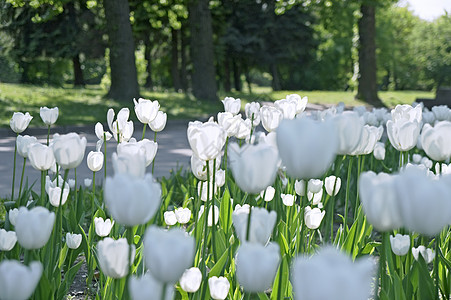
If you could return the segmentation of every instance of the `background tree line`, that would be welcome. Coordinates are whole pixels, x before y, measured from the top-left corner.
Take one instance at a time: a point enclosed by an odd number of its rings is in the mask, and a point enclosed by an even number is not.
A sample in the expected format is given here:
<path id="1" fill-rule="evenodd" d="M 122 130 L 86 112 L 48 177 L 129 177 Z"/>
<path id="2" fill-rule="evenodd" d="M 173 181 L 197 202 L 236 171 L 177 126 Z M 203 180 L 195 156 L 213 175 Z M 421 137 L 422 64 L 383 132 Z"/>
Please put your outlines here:
<path id="1" fill-rule="evenodd" d="M 128 100 L 139 95 L 139 88 L 172 88 L 178 91 L 191 91 L 198 99 L 215 100 L 218 89 L 239 91 L 246 89 L 252 93 L 252 85 L 270 86 L 275 90 L 356 90 L 358 97 L 377 105 L 377 90 L 430 90 L 443 85 L 451 85 L 451 16 L 445 15 L 432 22 L 422 20 L 406 8 L 398 7 L 395 0 L 292 1 L 257 0 L 57 0 L 0 0 L 0 81 L 58 85 L 69 83 L 79 86 L 102 83 L 109 88 L 108 96 L 118 99 Z"/>

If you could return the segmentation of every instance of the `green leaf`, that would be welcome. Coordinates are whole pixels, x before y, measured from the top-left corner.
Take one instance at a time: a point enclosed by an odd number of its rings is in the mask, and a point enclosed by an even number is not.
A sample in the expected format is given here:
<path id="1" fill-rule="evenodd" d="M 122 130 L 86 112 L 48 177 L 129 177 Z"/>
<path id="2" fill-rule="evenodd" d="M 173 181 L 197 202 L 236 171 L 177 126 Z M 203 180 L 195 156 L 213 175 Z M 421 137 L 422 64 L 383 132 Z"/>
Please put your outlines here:
<path id="1" fill-rule="evenodd" d="M 61 285 L 59 286 L 57 294 L 57 299 L 63 299 L 67 293 L 70 287 L 73 282 L 75 277 L 82 265 L 84 261 L 82 260 L 68 270 L 69 271 L 64 274 L 64 279 Z"/>
<path id="2" fill-rule="evenodd" d="M 223 269 L 225 264 L 226 264 L 229 252 L 228 253 L 228 249 L 225 251 L 224 251 L 222 255 L 216 263 L 211 269 L 209 273 L 208 277 L 216 276 L 220 276 L 221 272 Z"/>

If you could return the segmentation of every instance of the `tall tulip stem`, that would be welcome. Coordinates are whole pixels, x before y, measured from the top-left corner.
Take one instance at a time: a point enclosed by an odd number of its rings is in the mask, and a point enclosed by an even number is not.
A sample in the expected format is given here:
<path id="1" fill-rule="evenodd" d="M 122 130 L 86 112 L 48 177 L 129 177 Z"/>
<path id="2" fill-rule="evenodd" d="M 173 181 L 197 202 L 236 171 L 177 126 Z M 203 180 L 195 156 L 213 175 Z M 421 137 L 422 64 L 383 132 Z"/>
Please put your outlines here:
<path id="1" fill-rule="evenodd" d="M 46 171 L 41 171 L 41 193 L 40 206 L 44 206 L 45 204 L 45 187 Z M 61 194 L 62 196 L 62 192 L 61 190 Z"/>
<path id="2" fill-rule="evenodd" d="M 165 300 L 166 296 L 166 291 L 167 283 L 165 283 L 167 282 L 163 283 L 161 295 L 161 300 Z"/>
<path id="3" fill-rule="evenodd" d="M 19 199 L 21 196 L 22 188 L 24 175 L 26 163 L 27 158 L 25 157 L 24 157 L 22 170 L 20 183 L 19 190 Z"/>
<path id="4" fill-rule="evenodd" d="M 17 133 L 16 139 L 14 151 L 13 169 L 12 187 L 11 196 L 11 201 L 14 201 L 14 193 L 15 181 L 16 165 L 17 147 L 17 138 L 18 134 Z"/>
<path id="5" fill-rule="evenodd" d="M 92 204 L 91 202 L 92 217 L 93 217 L 96 210 L 95 209 L 95 192 L 96 188 L 95 177 L 96 173 L 97 172 L 93 171 L 93 175 L 92 190 Z"/>
<path id="6" fill-rule="evenodd" d="M 349 199 L 351 175 L 352 166 L 353 160 L 353 156 L 349 157 L 348 167 L 347 174 L 346 192 L 345 195 L 345 202 L 344 221 L 344 227 L 346 231 L 347 229 L 347 222 L 349 206 Z"/>
<path id="7" fill-rule="evenodd" d="M 104 170 L 104 180 L 106 180 L 107 174 L 107 161 L 106 163 L 107 157 L 107 153 L 106 136 L 106 132 L 103 133 L 104 145 L 104 166 L 103 164 Z"/>
<path id="8" fill-rule="evenodd" d="M 212 227 L 212 247 L 213 255 L 216 263 L 218 258 L 215 249 L 215 232 L 216 228 L 215 219 L 215 211 L 214 207 L 215 199 L 215 187 L 216 181 L 215 183 L 216 167 L 216 159 L 214 159 L 213 162 L 213 168 L 212 181 L 213 191 L 211 191 L 212 197 L 211 201 L 212 213 L 212 218 L 213 222 Z M 207 167 L 207 172 L 209 172 L 208 169 L 208 164 Z M 208 193 L 208 198 L 210 195 L 210 193 Z M 208 188 L 210 188 L 210 185 L 208 185 Z M 207 215 L 208 217 L 208 212 Z"/>
<path id="9" fill-rule="evenodd" d="M 126 293 L 123 294 L 129 294 L 129 290 L 128 289 L 130 278 L 132 274 L 133 262 L 134 261 L 133 252 L 134 238 L 133 227 L 127 227 L 125 232 L 127 241 L 129 245 L 129 252 L 128 263 L 129 267 L 126 279 L 125 289 Z M 131 295 L 129 295 L 130 297 L 131 299 Z"/>
<path id="10" fill-rule="evenodd" d="M 247 221 L 246 236 L 246 241 L 249 241 L 250 235 L 251 218 L 252 210 L 251 202 L 249 202 L 249 212 Z"/>
<path id="11" fill-rule="evenodd" d="M 158 154 L 155 154 L 155 156 L 152 162 L 152 175 L 154 174 L 154 170 L 156 155 Z M 155 132 L 154 135 L 154 142 L 156 142 L 157 136 L 157 132 Z"/>
<path id="12" fill-rule="evenodd" d="M 142 134 L 142 140 L 144 140 L 145 136 L 145 135 L 147 124 L 144 124 Z"/>
<path id="13" fill-rule="evenodd" d="M 209 162 L 207 159 L 206 163 L 207 175 L 207 197 L 206 202 L 204 208 L 203 217 L 204 215 L 204 235 L 202 249 L 202 255 L 201 259 L 202 263 L 202 279 L 203 277 L 205 281 L 203 284 L 201 299 L 205 299 L 205 295 L 208 282 L 206 270 L 207 266 L 206 265 L 206 250 L 208 239 L 208 221 L 209 207 L 210 201 L 209 203 L 210 186 L 209 182 L 210 182 Z"/>
<path id="14" fill-rule="evenodd" d="M 439 251 L 441 251 L 439 247 L 440 241 L 440 234 L 437 234 L 435 238 L 435 250 L 434 269 L 435 289 L 435 296 L 437 300 L 441 299 L 440 298 L 440 297 L 439 290 L 440 292 L 439 285 L 439 279 L 440 281 L 439 274 Z"/>
<path id="15" fill-rule="evenodd" d="M 50 125 L 48 125 L 47 128 L 47 146 L 49 146 L 49 142 L 50 130 Z"/>

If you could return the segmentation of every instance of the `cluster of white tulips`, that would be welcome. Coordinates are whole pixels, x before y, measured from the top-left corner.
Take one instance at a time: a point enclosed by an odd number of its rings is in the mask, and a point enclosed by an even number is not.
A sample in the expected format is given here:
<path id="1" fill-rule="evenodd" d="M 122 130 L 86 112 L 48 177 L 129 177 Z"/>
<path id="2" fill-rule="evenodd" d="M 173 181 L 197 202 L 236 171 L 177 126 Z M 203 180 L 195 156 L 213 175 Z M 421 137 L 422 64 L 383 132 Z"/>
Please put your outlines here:
<path id="1" fill-rule="evenodd" d="M 23 186 L 23 171 L 18 196 L 14 197 L 14 181 L 11 200 L 4 203 L 8 211 L 0 233 L 0 299 L 63 299 L 82 264 L 87 266 L 86 283 L 88 296 L 96 294 L 102 299 L 260 299 L 282 299 L 291 298 L 304 300 L 339 299 L 449 299 L 451 295 L 451 128 L 451 110 L 446 107 L 434 107 L 431 112 L 421 106 L 399 105 L 394 110 L 359 107 L 349 112 L 340 104 L 323 111 L 306 112 L 307 99 L 293 93 L 269 106 L 254 102 L 245 104 L 243 116 L 241 101 L 230 97 L 223 99 L 224 111 L 204 122 L 196 121 L 188 123 L 187 136 L 192 152 L 190 173 L 175 173 L 168 179 L 155 180 L 152 175 L 158 147 L 155 135 L 165 127 L 167 115 L 160 111 L 158 102 L 142 99 L 134 100 L 136 117 L 144 125 L 141 140 L 133 138 L 134 126 L 126 107 L 116 114 L 111 108 L 107 114 L 108 131 L 99 123 L 94 127 L 98 140 L 96 148 L 87 155 L 86 163 L 94 175 L 82 186 L 68 179 L 69 170 L 77 168 L 85 158 L 86 139 L 75 134 L 55 135 L 43 145 L 34 137 L 18 135 L 25 130 L 32 117 L 27 114 L 15 113 L 10 126 L 17 134 L 17 152 L 36 169 L 41 171 L 41 194 Z M 111 154 L 114 175 L 96 190 L 95 173 L 107 168 L 105 143 L 113 138 L 117 144 L 116 152 Z M 42 108 L 41 117 L 49 127 L 57 120 L 58 110 Z M 155 134 L 154 141 L 144 138 L 147 124 Z"/>

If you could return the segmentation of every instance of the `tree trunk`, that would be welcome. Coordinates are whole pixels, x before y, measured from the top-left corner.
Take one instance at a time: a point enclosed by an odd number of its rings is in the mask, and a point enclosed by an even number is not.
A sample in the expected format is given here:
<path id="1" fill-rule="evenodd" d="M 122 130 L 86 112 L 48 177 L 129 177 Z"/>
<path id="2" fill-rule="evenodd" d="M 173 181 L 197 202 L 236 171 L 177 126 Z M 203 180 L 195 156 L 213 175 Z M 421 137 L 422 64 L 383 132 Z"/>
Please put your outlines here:
<path id="1" fill-rule="evenodd" d="M 272 76 L 272 88 L 274 91 L 278 91 L 281 90 L 281 86 L 279 74 L 278 70 L 277 65 L 276 63 L 271 63 L 270 65 L 270 69 Z"/>
<path id="2" fill-rule="evenodd" d="M 183 23 L 180 31 L 181 39 L 181 50 L 180 48 L 181 60 L 180 79 L 182 88 L 185 93 L 188 89 L 188 81 L 187 62 L 187 58 L 186 54 L 188 42 L 188 39 L 186 33 L 186 27 Z"/>
<path id="3" fill-rule="evenodd" d="M 81 66 L 79 53 L 72 57 L 73 64 L 74 78 L 74 86 L 81 87 L 82 87 L 85 85 L 83 73 Z"/>
<path id="4" fill-rule="evenodd" d="M 241 78 L 241 74 L 239 66 L 236 60 L 234 59 L 233 58 L 232 64 L 233 72 L 234 86 L 236 91 L 241 91 L 242 89 Z"/>
<path id="5" fill-rule="evenodd" d="M 231 91 L 230 70 L 230 61 L 227 55 L 226 56 L 224 60 L 224 90 L 227 94 L 228 93 Z"/>
<path id="6" fill-rule="evenodd" d="M 178 92 L 181 88 L 180 80 L 179 65 L 179 53 L 178 46 L 179 42 L 178 41 L 179 31 L 176 30 L 172 28 L 171 31 L 171 44 L 172 42 L 171 49 L 171 73 L 173 86 L 176 92 Z"/>
<path id="7" fill-rule="evenodd" d="M 359 74 L 360 72 L 358 87 L 358 93 L 356 97 L 374 106 L 384 106 L 380 99 L 378 97 L 377 90 L 376 63 L 375 24 L 375 6 L 370 3 L 363 3 L 361 6 L 361 12 L 362 16 L 358 22 L 359 34 L 359 39 L 360 43 L 359 48 Z"/>
<path id="8" fill-rule="evenodd" d="M 144 54 L 146 62 L 147 62 L 146 67 L 147 76 L 146 77 L 145 87 L 151 89 L 153 88 L 152 71 L 152 60 L 151 53 L 152 47 L 150 41 L 149 33 L 145 33 L 145 36 L 144 41 L 145 47 Z"/>
<path id="9" fill-rule="evenodd" d="M 244 66 L 244 70 L 245 78 L 248 88 L 249 93 L 252 94 L 251 79 L 250 74 L 249 67 L 246 63 Z"/>
<path id="10" fill-rule="evenodd" d="M 111 98 L 123 101 L 129 101 L 134 98 L 139 96 L 139 87 L 137 79 L 137 72 L 135 62 L 135 50 L 130 21 L 129 16 L 129 5 L 127 0 L 104 0 L 103 3 L 105 14 L 106 24 L 106 28 L 109 39 L 109 52 L 111 75 L 111 85 L 107 96 Z"/>
<path id="11" fill-rule="evenodd" d="M 216 76 L 214 60 L 213 41 L 211 14 L 209 8 L 209 0 L 192 0 L 189 4 L 189 20 L 191 35 L 191 59 L 193 64 L 192 83 L 192 88 L 193 94 L 196 98 L 209 101 L 217 101 L 218 99 L 217 95 Z"/>

